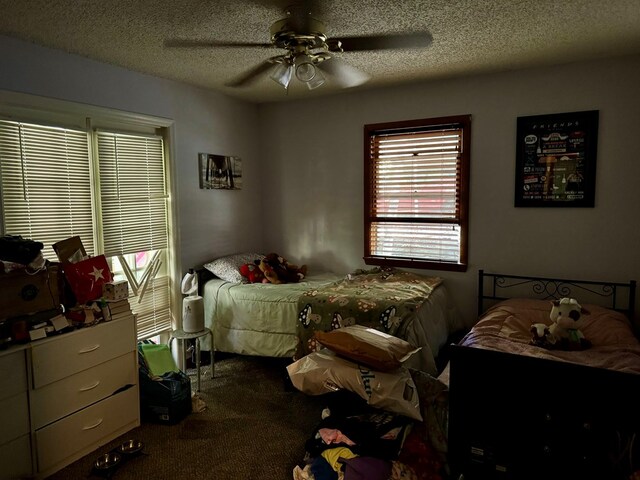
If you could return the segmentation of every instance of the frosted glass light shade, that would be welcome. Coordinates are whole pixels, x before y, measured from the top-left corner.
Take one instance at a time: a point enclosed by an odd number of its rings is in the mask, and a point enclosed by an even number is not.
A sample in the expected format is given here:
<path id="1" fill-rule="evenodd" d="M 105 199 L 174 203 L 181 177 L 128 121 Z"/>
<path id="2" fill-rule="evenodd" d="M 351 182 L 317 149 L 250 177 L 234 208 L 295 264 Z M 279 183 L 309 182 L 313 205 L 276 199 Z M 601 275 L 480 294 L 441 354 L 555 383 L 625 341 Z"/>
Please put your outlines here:
<path id="1" fill-rule="evenodd" d="M 291 80 L 293 71 L 293 67 L 291 65 L 283 63 L 279 63 L 273 71 L 270 76 L 270 78 L 283 87 L 287 89 Z"/>
<path id="2" fill-rule="evenodd" d="M 317 68 L 314 77 L 306 83 L 309 90 L 312 90 L 324 84 L 325 82 L 325 78 L 320 71 Z"/>

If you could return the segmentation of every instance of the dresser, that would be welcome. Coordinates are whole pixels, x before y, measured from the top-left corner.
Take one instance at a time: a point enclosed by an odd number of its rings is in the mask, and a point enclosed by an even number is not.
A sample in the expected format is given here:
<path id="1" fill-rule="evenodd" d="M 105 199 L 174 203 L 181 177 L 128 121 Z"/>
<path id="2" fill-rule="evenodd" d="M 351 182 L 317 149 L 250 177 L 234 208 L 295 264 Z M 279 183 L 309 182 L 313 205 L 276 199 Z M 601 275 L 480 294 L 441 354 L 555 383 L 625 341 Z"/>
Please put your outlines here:
<path id="1" fill-rule="evenodd" d="M 0 352 L 0 371 L 2 375 L 0 382 L 0 441 L 0 478 L 19 478 L 29 475 L 33 472 L 32 467 L 31 442 L 29 412 L 28 390 L 27 349 L 23 347 L 17 347 L 4 352 Z"/>
<path id="2" fill-rule="evenodd" d="M 140 424 L 135 319 L 131 316 L 34 342 L 24 347 L 4 352 L 0 359 L 0 371 L 11 373 L 0 380 L 0 416 L 3 426 L 9 424 L 9 430 L 3 428 L 0 434 L 0 479 L 28 477 L 44 478 Z"/>

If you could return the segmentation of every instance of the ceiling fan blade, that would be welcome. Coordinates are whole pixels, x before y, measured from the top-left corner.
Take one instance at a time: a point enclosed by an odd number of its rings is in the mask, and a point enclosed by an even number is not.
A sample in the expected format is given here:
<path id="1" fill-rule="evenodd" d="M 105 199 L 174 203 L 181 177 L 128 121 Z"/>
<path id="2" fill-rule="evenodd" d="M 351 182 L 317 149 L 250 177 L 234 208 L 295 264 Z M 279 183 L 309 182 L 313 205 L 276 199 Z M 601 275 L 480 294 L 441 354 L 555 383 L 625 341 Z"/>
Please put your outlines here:
<path id="1" fill-rule="evenodd" d="M 322 71 L 331 75 L 336 84 L 343 88 L 351 88 L 363 84 L 369 80 L 370 76 L 364 72 L 335 57 L 331 56 L 323 61 L 317 63 L 316 66 Z"/>
<path id="2" fill-rule="evenodd" d="M 271 43 L 245 42 L 231 42 L 209 41 L 204 41 L 176 39 L 174 40 L 168 40 L 164 42 L 164 46 L 168 48 L 201 48 L 224 47 L 240 47 L 263 48 L 272 48 L 275 46 Z"/>
<path id="3" fill-rule="evenodd" d="M 425 48 L 431 45 L 433 38 L 428 31 L 382 35 L 343 37 L 330 39 L 334 42 L 339 41 L 344 51 L 358 51 L 413 48 Z"/>
<path id="4" fill-rule="evenodd" d="M 226 86 L 233 87 L 239 87 L 244 86 L 258 79 L 261 75 L 269 70 L 274 67 L 274 65 L 278 63 L 277 58 L 279 57 L 275 57 L 266 60 L 256 66 L 242 75 L 231 81 L 226 84 Z"/>

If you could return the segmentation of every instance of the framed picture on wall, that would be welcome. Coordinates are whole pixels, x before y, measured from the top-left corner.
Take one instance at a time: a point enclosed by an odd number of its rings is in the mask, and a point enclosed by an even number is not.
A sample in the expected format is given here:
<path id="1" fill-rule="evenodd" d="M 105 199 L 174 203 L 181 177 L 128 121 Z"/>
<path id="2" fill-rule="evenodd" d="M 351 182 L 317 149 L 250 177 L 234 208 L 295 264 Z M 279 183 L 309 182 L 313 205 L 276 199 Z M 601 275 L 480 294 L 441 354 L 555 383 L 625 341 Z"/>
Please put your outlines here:
<path id="1" fill-rule="evenodd" d="M 517 132 L 515 198 L 515 207 L 593 207 L 595 199 L 595 179 L 599 112 L 596 110 L 579 112 L 517 117 Z"/>
<path id="2" fill-rule="evenodd" d="M 207 153 L 199 153 L 199 183 L 201 189 L 217 189 L 238 190 L 242 188 L 242 163 L 240 158 L 235 156 L 226 156 Z"/>

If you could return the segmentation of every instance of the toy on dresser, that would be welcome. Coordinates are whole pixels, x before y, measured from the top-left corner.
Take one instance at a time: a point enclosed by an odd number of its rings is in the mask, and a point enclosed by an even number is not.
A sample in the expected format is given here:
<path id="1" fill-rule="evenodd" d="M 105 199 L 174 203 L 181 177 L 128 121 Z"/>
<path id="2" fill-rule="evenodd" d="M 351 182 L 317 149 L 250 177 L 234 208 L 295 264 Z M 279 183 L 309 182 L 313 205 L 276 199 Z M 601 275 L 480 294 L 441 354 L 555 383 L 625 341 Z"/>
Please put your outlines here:
<path id="1" fill-rule="evenodd" d="M 531 326 L 532 338 L 530 344 L 549 349 L 570 350 L 583 350 L 591 347 L 591 342 L 587 340 L 581 330 L 583 322 L 582 316 L 590 313 L 585 309 L 574 298 L 561 298 L 563 299 L 551 301 L 552 307 L 550 313 L 551 324 L 536 323 Z"/>

